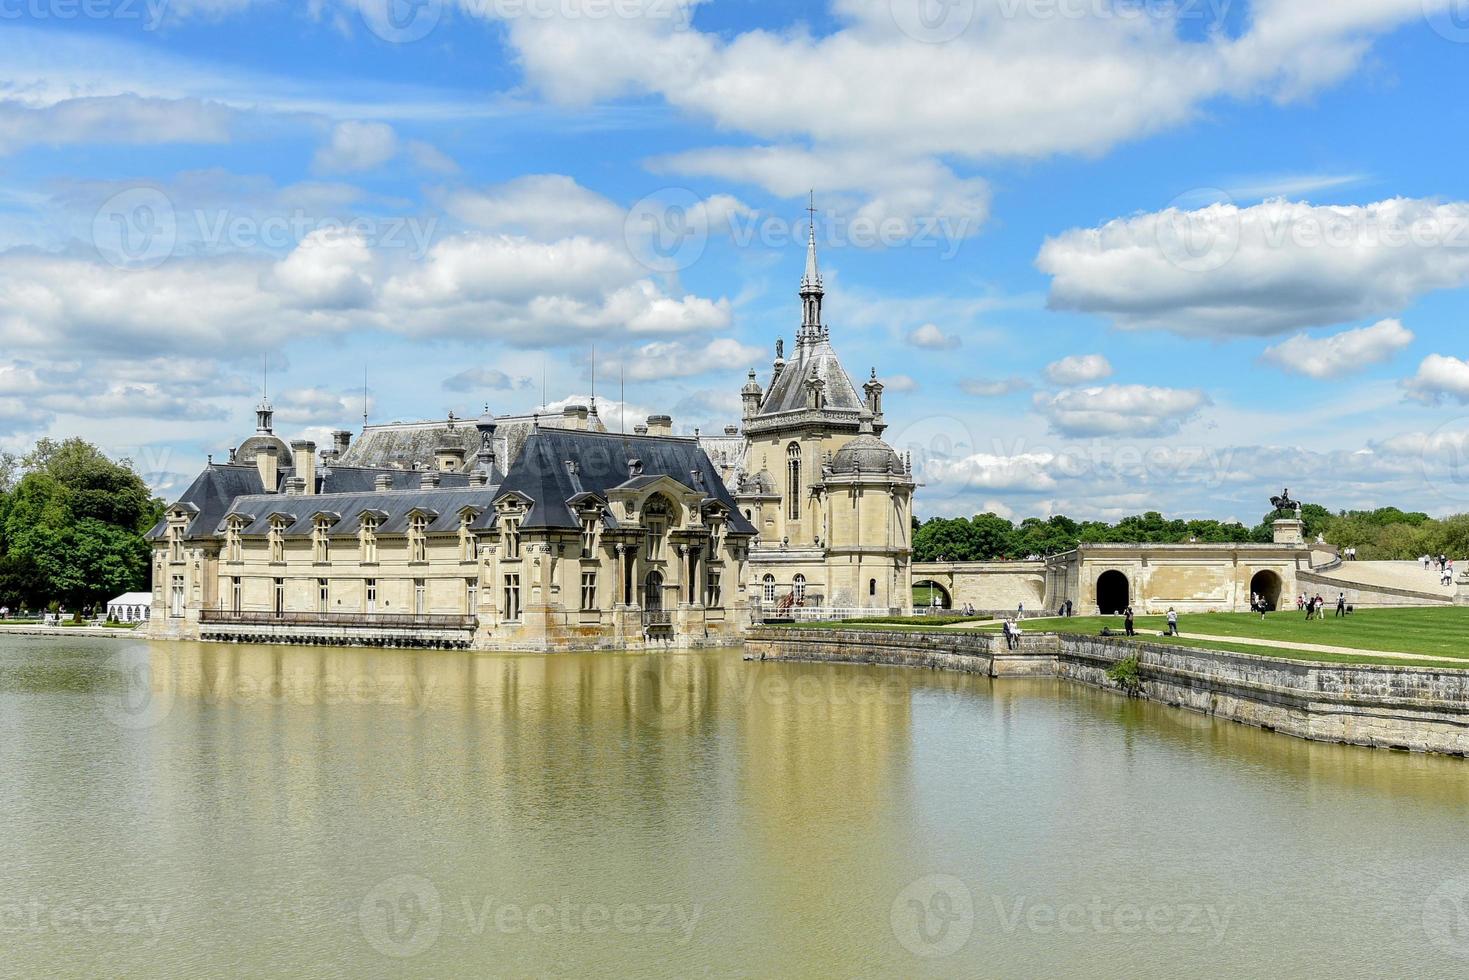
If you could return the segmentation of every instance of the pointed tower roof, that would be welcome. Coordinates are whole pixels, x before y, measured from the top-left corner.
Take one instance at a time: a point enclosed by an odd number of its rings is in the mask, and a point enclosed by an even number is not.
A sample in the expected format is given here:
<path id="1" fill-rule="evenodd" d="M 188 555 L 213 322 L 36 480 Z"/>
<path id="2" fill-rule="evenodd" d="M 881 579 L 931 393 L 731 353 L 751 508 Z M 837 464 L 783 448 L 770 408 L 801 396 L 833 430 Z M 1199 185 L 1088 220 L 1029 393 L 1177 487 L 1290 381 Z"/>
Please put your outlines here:
<path id="1" fill-rule="evenodd" d="M 805 271 L 802 282 L 802 294 L 811 291 L 823 291 L 823 286 L 818 264 L 814 222 L 815 209 L 814 204 L 814 190 L 808 210 L 810 214 L 810 221 L 808 239 L 808 247 Z"/>

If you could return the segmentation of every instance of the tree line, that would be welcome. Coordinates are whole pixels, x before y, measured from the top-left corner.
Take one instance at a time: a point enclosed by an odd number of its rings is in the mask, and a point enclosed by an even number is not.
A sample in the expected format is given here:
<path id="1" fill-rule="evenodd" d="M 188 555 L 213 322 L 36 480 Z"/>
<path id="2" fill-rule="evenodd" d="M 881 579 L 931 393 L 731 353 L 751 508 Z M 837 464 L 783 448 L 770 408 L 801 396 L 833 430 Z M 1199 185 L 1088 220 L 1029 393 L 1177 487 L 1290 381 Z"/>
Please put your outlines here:
<path id="1" fill-rule="evenodd" d="M 150 589 L 150 549 L 143 536 L 162 518 L 166 504 L 153 496 L 128 459 L 112 460 L 92 444 L 76 437 L 60 441 L 42 438 L 27 454 L 0 453 L 0 602 L 14 609 L 39 610 L 63 606 L 69 611 L 98 606 L 123 593 Z"/>
<path id="2" fill-rule="evenodd" d="M 1267 514 L 1253 528 L 1234 521 L 1167 519 L 1160 512 L 1149 512 L 1116 522 L 1078 521 L 1059 515 L 1047 519 L 1031 518 L 1015 523 L 991 512 L 968 518 L 934 518 L 922 523 L 915 521 L 914 548 L 915 561 L 965 561 L 1016 560 L 1034 556 L 1049 556 L 1074 549 L 1082 543 L 1267 543 L 1273 540 L 1273 522 L 1280 514 Z M 1332 511 L 1319 504 L 1305 504 L 1301 510 L 1308 541 L 1315 541 L 1318 535 L 1339 548 L 1356 548 L 1358 560 L 1413 560 L 1424 554 L 1469 556 L 1469 513 L 1438 519 L 1421 512 L 1405 512 L 1392 506 L 1370 511 Z"/>

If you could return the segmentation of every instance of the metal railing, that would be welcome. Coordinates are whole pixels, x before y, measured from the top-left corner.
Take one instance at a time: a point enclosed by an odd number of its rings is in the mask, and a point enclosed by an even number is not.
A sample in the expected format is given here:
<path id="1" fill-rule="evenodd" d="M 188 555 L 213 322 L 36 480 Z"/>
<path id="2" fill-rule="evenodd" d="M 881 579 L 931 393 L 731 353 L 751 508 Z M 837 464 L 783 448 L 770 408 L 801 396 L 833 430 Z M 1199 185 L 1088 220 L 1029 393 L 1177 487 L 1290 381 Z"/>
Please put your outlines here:
<path id="1" fill-rule="evenodd" d="M 672 612 L 665 610 L 644 610 L 641 616 L 642 624 L 645 628 L 662 627 L 672 627 Z"/>
<path id="2" fill-rule="evenodd" d="M 477 617 L 470 615 L 433 615 L 361 613 L 273 612 L 217 610 L 201 609 L 201 623 L 213 625 L 283 626 L 294 627 L 341 627 L 375 629 L 450 629 L 467 630 L 476 628 Z"/>

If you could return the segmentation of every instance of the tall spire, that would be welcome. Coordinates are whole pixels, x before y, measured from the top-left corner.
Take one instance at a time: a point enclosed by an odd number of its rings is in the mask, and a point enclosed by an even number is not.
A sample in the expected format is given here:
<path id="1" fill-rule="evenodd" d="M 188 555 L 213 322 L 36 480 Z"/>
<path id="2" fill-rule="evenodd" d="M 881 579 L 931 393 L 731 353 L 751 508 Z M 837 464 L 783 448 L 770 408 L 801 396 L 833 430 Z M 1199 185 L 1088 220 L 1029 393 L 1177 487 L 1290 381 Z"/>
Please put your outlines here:
<path id="1" fill-rule="evenodd" d="M 808 210 L 810 217 L 806 266 L 800 289 L 803 308 L 802 326 L 798 338 L 798 344 L 815 342 L 822 338 L 824 330 L 821 323 L 821 312 L 824 290 L 818 264 L 815 231 L 815 209 L 813 189 Z"/>

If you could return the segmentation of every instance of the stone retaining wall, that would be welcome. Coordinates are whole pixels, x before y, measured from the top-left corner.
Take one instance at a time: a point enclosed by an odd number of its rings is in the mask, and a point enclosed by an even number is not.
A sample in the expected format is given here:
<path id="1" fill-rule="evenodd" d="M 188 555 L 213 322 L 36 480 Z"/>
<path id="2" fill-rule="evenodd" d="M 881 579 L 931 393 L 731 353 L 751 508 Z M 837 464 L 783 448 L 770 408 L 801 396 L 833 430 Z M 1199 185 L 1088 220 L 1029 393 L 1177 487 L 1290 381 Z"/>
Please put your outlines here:
<path id="1" fill-rule="evenodd" d="M 1027 634 L 1019 651 L 1011 652 L 1000 635 L 763 628 L 750 632 L 746 650 L 762 659 L 864 663 L 956 670 L 1000 678 L 1014 676 L 1054 676 L 1116 691 L 1106 671 L 1120 660 L 1137 653 L 1142 686 L 1140 697 L 1311 740 L 1469 756 L 1469 669 L 1314 664 L 1252 655 L 1092 637 Z"/>

